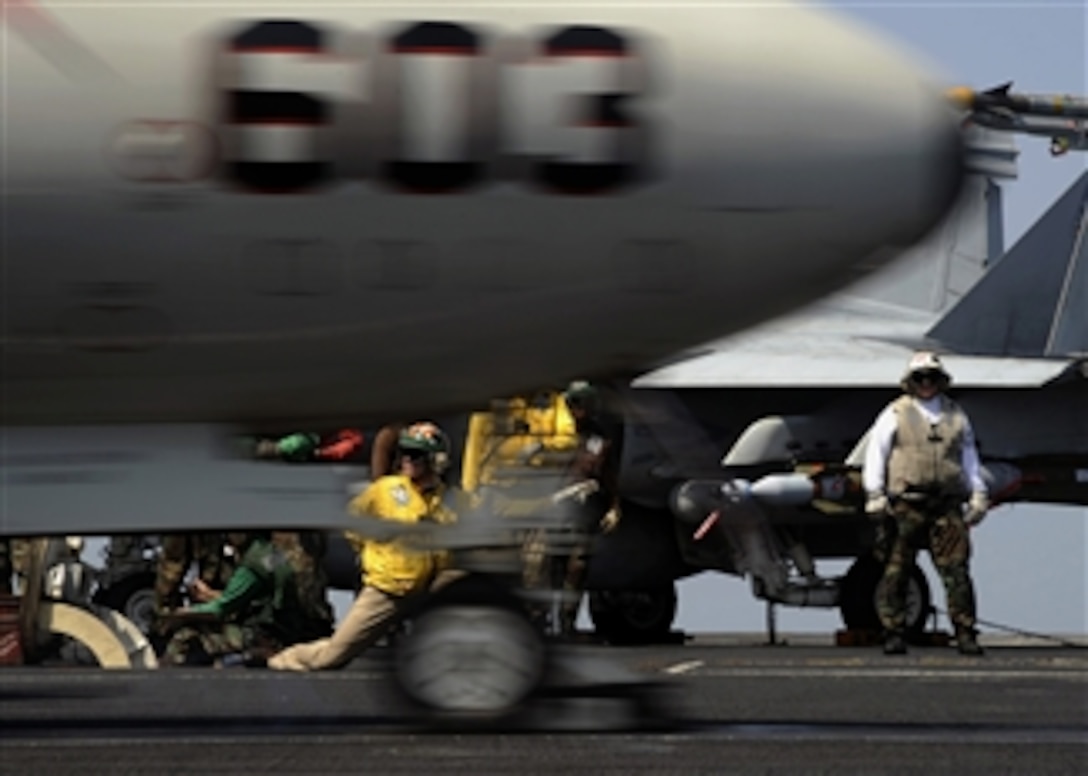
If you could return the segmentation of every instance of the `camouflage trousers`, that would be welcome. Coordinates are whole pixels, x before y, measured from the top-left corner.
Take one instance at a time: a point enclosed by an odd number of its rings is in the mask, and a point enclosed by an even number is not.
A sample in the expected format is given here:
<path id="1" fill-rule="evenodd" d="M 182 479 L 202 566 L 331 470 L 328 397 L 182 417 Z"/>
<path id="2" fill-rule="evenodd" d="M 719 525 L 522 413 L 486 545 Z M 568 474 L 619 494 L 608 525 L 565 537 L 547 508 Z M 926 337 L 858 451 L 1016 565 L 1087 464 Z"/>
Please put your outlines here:
<path id="1" fill-rule="evenodd" d="M 284 556 L 294 573 L 294 583 L 297 593 L 297 599 L 306 618 L 314 623 L 326 623 L 330 634 L 335 624 L 335 614 L 327 598 L 328 580 L 322 564 L 327 547 L 325 533 L 318 531 L 299 532 L 272 532 L 272 542 Z"/>
<path id="2" fill-rule="evenodd" d="M 523 544 L 523 559 L 524 565 L 523 584 L 526 589 L 535 591 L 563 589 L 564 600 L 559 613 L 559 626 L 562 633 L 572 633 L 580 606 L 588 565 L 588 555 L 593 537 L 580 535 L 572 546 L 565 544 L 560 553 L 550 546 L 545 531 L 532 531 Z M 535 607 L 531 613 L 535 620 L 542 621 L 547 617 L 547 606 L 542 604 Z"/>
<path id="3" fill-rule="evenodd" d="M 198 563 L 199 577 L 212 588 L 218 590 L 224 589 L 234 569 L 234 563 L 224 555 L 225 536 L 221 533 L 185 533 L 162 535 L 161 540 L 161 554 L 158 562 L 155 587 L 156 603 L 160 611 L 173 609 L 183 605 L 181 585 L 192 562 Z"/>
<path id="4" fill-rule="evenodd" d="M 573 633 L 585 588 L 585 583 L 588 567 L 588 557 L 591 545 L 591 541 L 587 540 L 578 544 L 567 558 L 565 573 L 563 579 L 564 602 L 560 612 L 560 621 L 561 631 L 566 634 Z"/>
<path id="5" fill-rule="evenodd" d="M 221 624 L 202 624 L 182 627 L 173 633 L 163 653 L 161 662 L 167 666 L 207 666 L 227 655 L 256 650 L 271 654 L 280 650 L 284 645 L 260 630 L 233 623 Z"/>
<path id="6" fill-rule="evenodd" d="M 924 547 L 928 550 L 945 589 L 950 620 L 959 628 L 974 629 L 976 618 L 976 604 L 974 587 L 969 573 L 970 543 L 967 527 L 963 520 L 959 500 L 928 504 L 913 503 L 900 500 L 893 505 L 891 512 L 877 529 L 876 557 L 885 565 L 884 574 L 877 588 L 877 609 L 883 627 L 889 631 L 902 631 L 905 624 L 905 603 L 907 583 L 916 561 L 916 553 Z"/>

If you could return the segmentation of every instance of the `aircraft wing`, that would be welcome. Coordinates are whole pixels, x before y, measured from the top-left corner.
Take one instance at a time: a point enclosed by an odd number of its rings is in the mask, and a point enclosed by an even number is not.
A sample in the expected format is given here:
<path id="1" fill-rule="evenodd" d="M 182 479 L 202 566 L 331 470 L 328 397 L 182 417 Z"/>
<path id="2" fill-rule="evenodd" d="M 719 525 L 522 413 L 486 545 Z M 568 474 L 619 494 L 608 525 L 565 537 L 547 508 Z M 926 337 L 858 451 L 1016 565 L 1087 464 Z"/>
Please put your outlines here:
<path id="1" fill-rule="evenodd" d="M 1083 174 L 1012 249 L 996 260 L 983 246 L 1001 225 L 977 212 L 991 197 L 991 188 L 979 188 L 963 203 L 964 212 L 948 221 L 937 234 L 894 267 L 810 307 L 741 334 L 720 340 L 638 378 L 633 384 L 640 388 L 894 387 L 913 349 L 939 349 L 957 388 L 1037 388 L 1082 365 L 1088 346 L 1084 313 L 1088 272 L 1088 173 Z M 993 268 L 981 272 L 988 259 Z"/>
<path id="2" fill-rule="evenodd" d="M 347 513 L 351 484 L 366 474 L 362 469 L 344 466 L 307 465 L 253 460 L 238 451 L 237 430 L 227 426 L 170 426 L 74 427 L 7 427 L 0 430 L 4 498 L 0 506 L 0 536 L 91 535 L 168 532 L 182 530 L 343 529 L 359 525 Z"/>
<path id="3" fill-rule="evenodd" d="M 895 351 L 894 357 L 879 352 L 884 348 L 873 347 L 876 352 L 864 357 L 857 348 L 848 358 L 837 357 L 825 351 L 757 356 L 724 352 L 689 360 L 640 377 L 632 384 L 637 388 L 745 388 L 768 387 L 893 387 L 909 356 L 910 350 L 887 348 Z M 1041 387 L 1061 375 L 1075 362 L 1068 360 L 1016 359 L 941 356 L 959 387 Z"/>
<path id="4" fill-rule="evenodd" d="M 509 545 L 509 533 L 549 526 L 554 518 L 547 513 L 522 519 L 503 518 L 500 525 L 484 513 L 462 514 L 457 526 L 398 523 L 349 515 L 347 507 L 354 494 L 368 481 L 369 470 L 360 466 L 255 461 L 240 453 L 235 429 L 230 427 L 177 425 L 59 428 L 0 428 L 0 469 L 3 473 L 3 498 L 0 502 L 0 538 L 73 535 L 154 534 L 184 531 L 309 530 L 350 530 L 376 541 L 400 539 L 423 546 L 448 548 Z"/>
<path id="5" fill-rule="evenodd" d="M 912 310 L 887 306 L 882 310 L 857 300 L 850 309 L 816 309 L 767 325 L 742 336 L 728 338 L 710 347 L 709 351 L 668 365 L 638 377 L 631 385 L 639 388 L 888 387 L 895 386 L 913 350 L 924 345 L 925 317 Z M 945 354 L 941 355 L 957 387 L 1022 388 L 1042 386 L 1064 374 L 1077 360 L 1071 359 L 987 357 Z M 853 332 L 864 330 L 864 338 Z"/>

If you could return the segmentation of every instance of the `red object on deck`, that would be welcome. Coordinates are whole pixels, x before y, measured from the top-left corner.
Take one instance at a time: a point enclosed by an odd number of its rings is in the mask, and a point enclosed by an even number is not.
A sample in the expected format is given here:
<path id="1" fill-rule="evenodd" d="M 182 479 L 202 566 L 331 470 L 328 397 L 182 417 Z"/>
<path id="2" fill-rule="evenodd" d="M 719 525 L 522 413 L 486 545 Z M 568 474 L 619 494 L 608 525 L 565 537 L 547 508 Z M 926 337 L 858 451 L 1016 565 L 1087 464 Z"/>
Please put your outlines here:
<path id="1" fill-rule="evenodd" d="M 364 436 L 360 431 L 353 429 L 346 429 L 338 433 L 335 441 L 317 450 L 316 457 L 325 460 L 344 460 L 362 447 L 364 442 Z"/>

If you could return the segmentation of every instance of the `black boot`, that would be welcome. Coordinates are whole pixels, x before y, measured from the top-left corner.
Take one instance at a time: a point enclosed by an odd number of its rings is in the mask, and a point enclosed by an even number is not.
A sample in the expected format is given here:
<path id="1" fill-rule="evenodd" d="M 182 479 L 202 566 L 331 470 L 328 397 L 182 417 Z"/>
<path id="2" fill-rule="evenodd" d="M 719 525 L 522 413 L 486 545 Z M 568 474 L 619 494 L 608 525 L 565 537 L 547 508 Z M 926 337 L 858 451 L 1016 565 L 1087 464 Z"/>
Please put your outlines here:
<path id="1" fill-rule="evenodd" d="M 956 635 L 957 647 L 960 654 L 972 656 L 979 656 L 983 655 L 984 651 L 978 643 L 974 629 L 960 626 L 956 627 Z"/>
<path id="2" fill-rule="evenodd" d="M 884 655 L 902 655 L 907 653 L 907 647 L 902 632 L 896 631 L 888 631 L 885 636 L 883 648 Z"/>

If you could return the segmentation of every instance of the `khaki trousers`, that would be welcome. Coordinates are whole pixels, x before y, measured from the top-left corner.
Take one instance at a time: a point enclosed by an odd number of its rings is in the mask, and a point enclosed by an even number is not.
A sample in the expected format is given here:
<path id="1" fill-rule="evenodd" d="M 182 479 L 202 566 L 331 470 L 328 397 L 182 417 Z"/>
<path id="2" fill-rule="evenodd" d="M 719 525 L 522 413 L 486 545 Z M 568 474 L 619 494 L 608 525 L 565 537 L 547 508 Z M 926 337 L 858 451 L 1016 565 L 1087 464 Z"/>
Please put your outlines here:
<path id="1" fill-rule="evenodd" d="M 330 637 L 294 645 L 270 657 L 267 664 L 270 669 L 285 671 L 316 671 L 342 668 L 379 640 L 406 610 L 419 604 L 426 595 L 442 588 L 465 575 L 460 571 L 442 571 L 427 591 L 407 596 L 395 596 L 371 587 L 364 587 L 346 615 Z"/>

